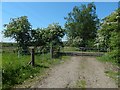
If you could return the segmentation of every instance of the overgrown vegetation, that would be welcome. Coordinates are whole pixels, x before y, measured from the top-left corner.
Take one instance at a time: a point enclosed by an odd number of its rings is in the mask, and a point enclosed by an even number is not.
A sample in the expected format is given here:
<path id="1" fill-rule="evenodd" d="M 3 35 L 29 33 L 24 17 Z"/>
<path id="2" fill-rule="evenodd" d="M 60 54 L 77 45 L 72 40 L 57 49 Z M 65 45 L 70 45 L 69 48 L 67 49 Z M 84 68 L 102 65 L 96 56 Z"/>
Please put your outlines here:
<path id="1" fill-rule="evenodd" d="M 113 61 L 118 64 L 120 63 L 119 60 L 120 62 L 120 39 L 119 41 L 120 37 L 120 22 L 119 24 L 120 20 L 120 8 L 118 8 L 118 9 L 108 16 L 103 19 L 103 24 L 102 22 L 100 30 L 98 30 L 98 34 L 97 43 L 98 41 L 97 45 L 101 48 L 102 48 L 106 49 L 107 53 L 106 55 L 101 58 L 104 58 L 108 60 L 106 61 L 112 61 L 113 63 Z"/>
<path id="2" fill-rule="evenodd" d="M 38 75 L 37 74 L 41 75 L 44 74 L 45 70 L 50 68 L 53 65 L 61 63 L 62 60 L 66 60 L 66 57 L 65 56 L 57 59 L 50 60 L 50 54 L 39 55 L 35 55 L 35 61 L 36 63 L 34 67 L 33 67 L 29 65 L 28 64 L 29 60 L 30 62 L 30 55 L 25 55 L 19 57 L 19 59 L 16 53 L 9 53 L 5 52 L 7 53 L 3 53 L 2 64 L 3 64 L 2 71 L 2 79 L 3 83 L 2 81 L 3 86 L 2 84 L 3 89 L 7 88 L 12 87 L 16 84 L 20 84 L 24 82 L 26 79 L 33 78 Z"/>
<path id="3" fill-rule="evenodd" d="M 103 62 L 109 62 L 114 65 L 118 65 L 117 66 L 120 64 L 116 62 L 118 61 L 114 59 L 107 53 L 106 52 L 103 56 L 96 58 L 99 60 Z"/>

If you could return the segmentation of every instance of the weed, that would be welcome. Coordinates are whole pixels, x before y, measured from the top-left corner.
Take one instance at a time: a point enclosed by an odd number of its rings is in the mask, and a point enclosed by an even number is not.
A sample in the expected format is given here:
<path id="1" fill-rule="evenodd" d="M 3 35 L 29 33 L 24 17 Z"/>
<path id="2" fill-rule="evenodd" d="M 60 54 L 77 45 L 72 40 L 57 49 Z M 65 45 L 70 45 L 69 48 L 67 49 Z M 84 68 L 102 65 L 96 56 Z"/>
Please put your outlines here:
<path id="1" fill-rule="evenodd" d="M 76 83 L 76 87 L 79 88 L 86 88 L 86 81 L 84 80 L 78 80 Z"/>
<path id="2" fill-rule="evenodd" d="M 116 81 L 116 84 L 118 84 L 118 80 L 120 73 L 120 72 L 117 72 L 109 70 L 110 71 L 105 71 L 105 74 Z"/>

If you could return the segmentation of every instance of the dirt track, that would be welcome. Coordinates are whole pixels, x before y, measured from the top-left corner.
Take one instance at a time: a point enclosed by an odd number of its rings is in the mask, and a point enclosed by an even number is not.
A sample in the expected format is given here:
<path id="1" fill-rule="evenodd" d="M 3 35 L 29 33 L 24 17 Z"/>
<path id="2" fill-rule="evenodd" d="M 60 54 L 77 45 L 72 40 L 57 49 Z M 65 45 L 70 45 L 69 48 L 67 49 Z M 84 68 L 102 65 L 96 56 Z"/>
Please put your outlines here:
<path id="1" fill-rule="evenodd" d="M 95 57 L 90 57 L 84 56 L 86 57 L 78 56 L 75 56 L 71 57 L 71 59 L 64 63 L 57 66 L 53 68 L 52 69 L 49 74 L 49 76 L 38 83 L 35 83 L 35 85 L 31 87 L 40 88 L 67 88 L 65 87 L 72 88 L 76 88 L 77 85 L 75 84 L 79 81 L 84 81 L 84 87 L 87 88 L 118 88 L 114 81 L 105 75 L 105 67 L 101 62 L 97 61 Z"/>

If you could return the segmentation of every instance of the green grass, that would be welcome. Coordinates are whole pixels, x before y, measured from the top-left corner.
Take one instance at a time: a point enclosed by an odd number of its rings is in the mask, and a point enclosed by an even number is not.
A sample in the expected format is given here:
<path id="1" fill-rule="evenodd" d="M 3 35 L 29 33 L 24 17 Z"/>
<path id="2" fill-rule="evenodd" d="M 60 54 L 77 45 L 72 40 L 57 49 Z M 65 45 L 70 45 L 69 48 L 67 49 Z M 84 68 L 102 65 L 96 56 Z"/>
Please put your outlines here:
<path id="1" fill-rule="evenodd" d="M 79 88 L 86 88 L 86 81 L 84 80 L 79 80 L 76 82 L 76 86 L 74 87 Z"/>
<path id="2" fill-rule="evenodd" d="M 117 60 L 113 59 L 107 54 L 103 55 L 102 57 L 98 57 L 97 59 L 102 62 L 104 63 L 108 62 L 114 66 L 118 66 L 119 68 L 119 62 L 118 64 Z M 104 72 L 106 73 L 105 74 L 109 77 L 116 81 L 117 86 L 119 83 L 118 82 L 118 77 L 120 76 L 120 72 L 118 71 L 108 70 Z M 119 86 L 120 86 L 120 85 L 119 85 Z"/>
<path id="3" fill-rule="evenodd" d="M 119 79 L 118 79 L 120 75 L 120 72 L 117 71 L 117 72 L 110 70 L 106 71 L 105 72 L 106 75 L 114 80 L 115 80 L 116 84 L 119 86 L 120 86 Z"/>
<path id="4" fill-rule="evenodd" d="M 113 64 L 114 65 L 120 65 L 116 62 L 118 61 L 114 59 L 112 59 L 107 53 L 101 57 L 97 57 L 98 60 L 102 62 L 109 62 Z"/>
<path id="5" fill-rule="evenodd" d="M 50 56 L 49 54 L 39 55 L 35 55 L 35 67 L 33 67 L 30 65 L 28 65 L 28 64 L 30 60 L 30 55 L 23 55 L 22 57 L 22 55 L 18 58 L 17 54 L 15 53 L 6 53 L 8 52 L 2 54 L 2 77 L 3 83 L 2 81 L 3 86 L 2 84 L 3 89 L 12 87 L 16 84 L 23 84 L 21 83 L 30 78 L 33 78 L 39 74 L 39 75 L 44 73 L 45 71 L 45 70 L 54 65 L 61 63 L 61 62 L 60 58 L 56 59 L 52 59 L 51 61 Z M 65 57 L 62 57 L 62 60 L 64 60 L 68 57 L 63 56 Z"/>
<path id="6" fill-rule="evenodd" d="M 62 51 L 79 51 L 79 49 L 75 47 L 64 47 Z"/>
<path id="7" fill-rule="evenodd" d="M 106 75 L 110 77 L 111 78 L 112 78 L 116 81 L 118 81 L 118 78 L 119 72 L 114 72 L 111 70 L 107 71 L 105 71 Z"/>

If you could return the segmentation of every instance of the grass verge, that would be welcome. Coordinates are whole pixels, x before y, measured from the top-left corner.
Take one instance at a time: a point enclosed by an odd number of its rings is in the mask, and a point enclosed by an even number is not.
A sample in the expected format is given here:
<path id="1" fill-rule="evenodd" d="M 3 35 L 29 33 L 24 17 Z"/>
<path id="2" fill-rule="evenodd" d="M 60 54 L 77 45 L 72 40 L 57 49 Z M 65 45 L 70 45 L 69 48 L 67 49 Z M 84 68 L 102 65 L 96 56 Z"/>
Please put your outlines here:
<path id="1" fill-rule="evenodd" d="M 104 63 L 108 62 L 110 65 L 111 66 L 112 64 L 112 67 L 118 68 L 116 70 L 112 69 L 110 69 L 110 66 L 109 69 L 105 71 L 105 73 L 106 75 L 114 80 L 119 87 L 120 85 L 119 81 L 120 79 L 120 73 L 118 69 L 120 65 L 119 64 L 117 61 L 117 60 L 112 59 L 107 53 L 101 57 L 98 57 L 97 60 L 99 60 L 99 61 Z"/>
<path id="2" fill-rule="evenodd" d="M 51 61 L 50 56 L 49 54 L 39 55 L 35 55 L 35 65 L 33 68 L 30 64 L 29 66 L 28 63 L 30 60 L 30 55 L 25 55 L 19 57 L 19 59 L 16 53 L 3 53 L 2 56 L 2 82 L 3 80 L 2 84 L 2 88 L 5 89 L 11 88 L 15 85 L 17 84 L 21 84 L 26 80 L 30 78 L 32 79 L 32 78 L 36 77 L 36 76 L 41 74 L 41 75 L 48 69 L 52 66 L 58 64 L 62 63 L 60 62 L 65 60 L 69 57 L 64 56 L 60 58 L 54 59 L 52 59 Z"/>
<path id="3" fill-rule="evenodd" d="M 119 63 L 118 65 L 117 60 L 112 59 L 107 53 L 101 57 L 97 57 L 98 60 L 102 62 L 109 62 L 113 64 L 113 65 L 117 65 L 118 67 Z"/>

